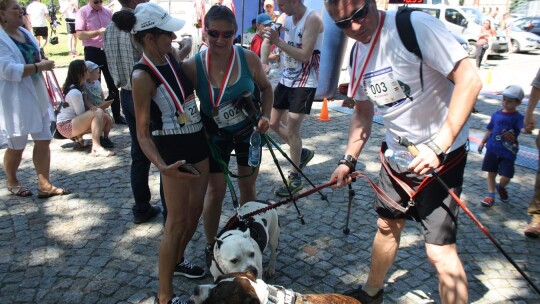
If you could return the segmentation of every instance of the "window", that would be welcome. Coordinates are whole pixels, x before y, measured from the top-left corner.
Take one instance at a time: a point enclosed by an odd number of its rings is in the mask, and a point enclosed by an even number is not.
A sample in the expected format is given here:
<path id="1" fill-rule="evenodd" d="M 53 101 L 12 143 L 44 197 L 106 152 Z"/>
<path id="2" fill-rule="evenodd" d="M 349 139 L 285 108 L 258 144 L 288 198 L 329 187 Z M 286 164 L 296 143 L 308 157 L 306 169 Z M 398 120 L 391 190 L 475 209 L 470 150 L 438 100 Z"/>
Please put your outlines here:
<path id="1" fill-rule="evenodd" d="M 467 22 L 464 16 L 458 11 L 454 9 L 447 9 L 445 12 L 445 20 L 451 23 L 455 24 L 459 26 L 465 26 Z"/>

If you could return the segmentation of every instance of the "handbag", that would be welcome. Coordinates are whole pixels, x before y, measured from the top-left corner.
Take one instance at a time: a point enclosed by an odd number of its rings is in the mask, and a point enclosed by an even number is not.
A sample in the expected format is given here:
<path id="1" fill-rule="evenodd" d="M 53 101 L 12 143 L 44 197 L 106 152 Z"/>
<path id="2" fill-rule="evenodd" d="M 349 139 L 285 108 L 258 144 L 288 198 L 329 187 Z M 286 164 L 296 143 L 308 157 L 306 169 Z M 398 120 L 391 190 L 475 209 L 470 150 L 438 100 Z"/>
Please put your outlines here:
<path id="1" fill-rule="evenodd" d="M 56 34 L 56 30 L 55 28 L 51 28 L 51 37 L 49 39 L 49 43 L 53 45 L 55 45 L 59 43 L 58 38 Z"/>
<path id="2" fill-rule="evenodd" d="M 487 39 L 483 38 L 479 38 L 481 39 L 478 39 L 476 43 L 475 42 L 476 46 L 484 46 L 488 45 L 488 43 Z M 485 48 L 487 48 L 486 46 Z"/>
<path id="3" fill-rule="evenodd" d="M 45 71 L 45 75 L 44 79 L 49 95 L 51 103 L 54 113 L 54 120 L 51 120 L 50 125 L 50 130 L 54 139 L 66 139 L 57 129 L 56 119 L 61 109 L 66 106 L 64 96 L 61 90 L 53 70 L 50 71 Z"/>

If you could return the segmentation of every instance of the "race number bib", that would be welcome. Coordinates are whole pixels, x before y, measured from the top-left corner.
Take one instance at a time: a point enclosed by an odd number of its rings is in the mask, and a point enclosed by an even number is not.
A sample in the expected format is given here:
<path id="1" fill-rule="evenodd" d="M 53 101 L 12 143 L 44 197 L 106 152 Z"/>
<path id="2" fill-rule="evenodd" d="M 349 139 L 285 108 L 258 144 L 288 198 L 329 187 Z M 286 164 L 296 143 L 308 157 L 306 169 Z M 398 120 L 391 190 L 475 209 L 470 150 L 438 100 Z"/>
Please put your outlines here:
<path id="1" fill-rule="evenodd" d="M 243 112 L 239 109 L 233 106 L 233 104 L 229 102 L 220 105 L 218 115 L 212 117 L 215 121 L 219 128 L 229 127 L 244 121 L 246 117 Z"/>
<path id="2" fill-rule="evenodd" d="M 191 96 L 188 96 L 186 101 L 183 104 L 184 113 L 185 113 L 189 116 L 189 120 L 186 124 L 188 125 L 196 123 L 200 123 L 201 119 L 200 113 L 197 106 L 194 95 L 189 95 Z"/>
<path id="3" fill-rule="evenodd" d="M 395 79 L 391 66 L 387 68 L 365 74 L 363 83 L 364 87 L 364 91 L 367 96 L 380 107 L 387 106 L 407 98 L 397 79 Z"/>
<path id="4" fill-rule="evenodd" d="M 300 64 L 301 63 L 292 57 L 287 55 L 285 55 L 284 58 L 284 64 L 285 68 L 292 70 L 295 70 L 299 68 Z"/>

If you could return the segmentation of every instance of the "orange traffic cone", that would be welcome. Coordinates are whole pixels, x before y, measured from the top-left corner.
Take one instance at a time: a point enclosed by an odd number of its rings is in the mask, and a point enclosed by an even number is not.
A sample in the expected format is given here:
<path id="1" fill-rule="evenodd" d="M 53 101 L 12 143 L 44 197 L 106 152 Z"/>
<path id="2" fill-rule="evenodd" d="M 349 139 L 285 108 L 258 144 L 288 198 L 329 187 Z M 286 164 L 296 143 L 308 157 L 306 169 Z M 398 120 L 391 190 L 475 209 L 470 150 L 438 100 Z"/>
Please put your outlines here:
<path id="1" fill-rule="evenodd" d="M 324 98 L 323 103 L 323 105 L 320 113 L 319 120 L 324 121 L 330 121 L 329 115 L 328 112 L 327 98 Z"/>

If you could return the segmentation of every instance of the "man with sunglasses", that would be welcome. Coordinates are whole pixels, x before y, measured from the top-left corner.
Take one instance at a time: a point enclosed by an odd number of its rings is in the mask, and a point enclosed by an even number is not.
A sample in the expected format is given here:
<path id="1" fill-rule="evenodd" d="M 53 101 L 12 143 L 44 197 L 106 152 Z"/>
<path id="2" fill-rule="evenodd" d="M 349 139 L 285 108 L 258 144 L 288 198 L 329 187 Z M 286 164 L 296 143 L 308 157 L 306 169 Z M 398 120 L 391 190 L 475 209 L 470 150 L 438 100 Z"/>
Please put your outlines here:
<path id="1" fill-rule="evenodd" d="M 86 61 L 91 61 L 101 66 L 108 90 L 109 97 L 115 97 L 111 106 L 115 123 L 120 124 L 126 124 L 125 118 L 121 116 L 119 92 L 111 75 L 110 71 L 103 48 L 104 44 L 104 34 L 107 26 L 111 22 L 112 14 L 111 10 L 103 6 L 103 0 L 88 0 L 88 4 L 80 8 L 77 14 L 75 25 L 76 34 L 78 39 L 81 40 L 84 47 L 84 56 Z"/>
<path id="2" fill-rule="evenodd" d="M 481 87 L 481 82 L 466 53 L 440 21 L 429 15 L 421 12 L 411 12 L 410 19 L 422 54 L 422 58 L 407 50 L 399 37 L 396 25 L 396 11 L 378 11 L 375 0 L 325 0 L 327 11 L 336 24 L 347 36 L 357 40 L 352 56 L 351 81 L 348 95 L 354 99 L 355 107 L 350 123 L 348 144 L 345 150 L 345 155 L 331 176 L 331 180 L 337 180 L 336 188 L 341 188 L 352 182 L 350 173 L 354 171 L 357 160 L 370 136 L 375 106 L 383 119 L 386 130 L 386 137 L 380 152 L 385 152 L 387 147 L 395 152 L 408 151 L 394 139 L 407 138 L 415 145 L 419 152 L 406 168 L 400 169 L 394 161 L 381 158 L 383 165 L 379 174 L 379 185 L 387 197 L 375 199 L 374 206 L 378 216 L 378 229 L 373 242 L 370 271 L 365 285 L 345 293 L 358 299 L 363 303 L 383 303 L 383 282 L 396 256 L 402 231 L 408 218 L 421 222 L 428 259 L 437 270 L 441 303 L 468 303 L 468 291 L 467 278 L 458 255 L 456 243 L 458 207 L 445 190 L 427 175 L 437 169 L 441 177 L 458 195 L 462 184 L 466 158 L 465 145 L 468 135 L 467 121 Z"/>
<path id="3" fill-rule="evenodd" d="M 323 29 L 322 18 L 318 13 L 304 5 L 302 0 L 277 0 L 278 6 L 283 13 L 278 18 L 276 24 L 283 25 L 264 29 L 265 40 L 262 47 L 261 54 L 262 63 L 267 65 L 270 51 L 270 45 L 274 45 L 282 50 L 283 62 L 283 74 L 279 83 L 276 87 L 274 93 L 274 102 L 270 121 L 271 128 L 290 146 L 290 158 L 298 168 L 303 169 L 314 156 L 314 151 L 302 147 L 301 126 L 305 116 L 310 114 L 311 108 L 315 95 L 318 80 L 321 46 L 322 48 Z M 286 196 L 299 192 L 303 187 L 301 177 L 294 166 L 289 173 L 287 184 L 276 190 L 275 195 Z M 279 34 L 284 31 L 284 40 L 280 40 Z"/>

